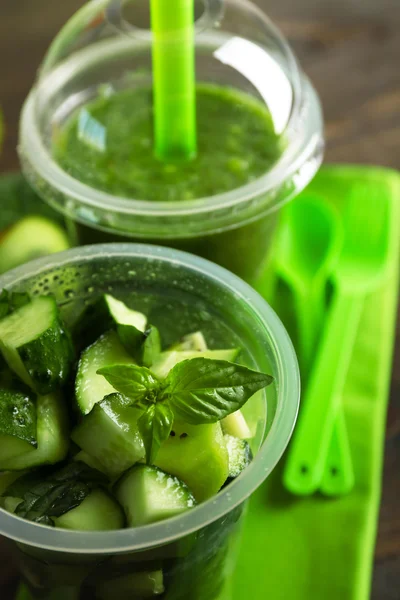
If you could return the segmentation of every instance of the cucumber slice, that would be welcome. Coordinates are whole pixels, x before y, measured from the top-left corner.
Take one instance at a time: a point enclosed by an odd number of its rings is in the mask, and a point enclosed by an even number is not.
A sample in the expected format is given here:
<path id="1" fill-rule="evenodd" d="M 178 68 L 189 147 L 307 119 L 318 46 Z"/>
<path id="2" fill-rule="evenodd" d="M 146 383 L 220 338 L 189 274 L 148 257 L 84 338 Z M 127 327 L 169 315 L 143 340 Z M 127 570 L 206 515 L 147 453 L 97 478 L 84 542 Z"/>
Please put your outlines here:
<path id="1" fill-rule="evenodd" d="M 221 489 L 229 474 L 229 467 L 228 454 L 220 423 L 205 425 L 189 425 L 176 422 L 168 440 L 162 444 L 155 461 L 156 466 L 182 480 L 190 489 L 197 501 L 201 502 L 213 496 Z"/>
<path id="2" fill-rule="evenodd" d="M 170 351 L 186 351 L 203 352 L 209 349 L 203 334 L 200 330 L 191 334 L 184 336 L 181 341 L 174 345 L 169 348 Z"/>
<path id="3" fill-rule="evenodd" d="M 0 434 L 3 436 L 11 436 L 25 441 L 34 446 L 37 446 L 36 431 L 36 404 L 33 397 L 29 394 L 7 389 L 0 389 Z"/>
<path id="4" fill-rule="evenodd" d="M 124 527 L 124 516 L 121 508 L 114 499 L 102 489 L 97 489 L 92 491 L 78 507 L 57 518 L 53 518 L 56 527 L 73 530 L 90 531 L 104 531 L 120 529 Z"/>
<path id="5" fill-rule="evenodd" d="M 38 393 L 44 395 L 54 391 L 66 382 L 70 372 L 71 363 L 73 358 L 73 351 L 70 339 L 61 320 L 55 299 L 49 296 L 43 296 L 34 299 L 0 321 L 0 348 L 3 355 L 10 368 L 28 385 Z"/>
<path id="6" fill-rule="evenodd" d="M 136 572 L 116 578 L 110 579 L 102 582 L 96 589 L 96 598 L 103 600 L 142 600 L 163 594 L 164 590 L 163 577 L 162 569 L 157 571 Z"/>
<path id="7" fill-rule="evenodd" d="M 221 422 L 221 424 L 224 434 L 228 434 L 237 438 L 246 440 L 251 438 L 252 436 L 250 429 L 244 417 L 242 412 L 239 410 L 224 418 Z"/>
<path id="8" fill-rule="evenodd" d="M 94 406 L 106 396 L 115 392 L 115 390 L 102 375 L 97 374 L 97 370 L 102 367 L 117 364 L 130 364 L 135 363 L 133 359 L 127 352 L 119 340 L 117 333 L 114 331 L 110 331 L 103 335 L 92 345 L 87 348 L 82 354 L 79 362 L 75 386 L 75 392 L 78 406 L 83 415 L 90 413 Z"/>
<path id="9" fill-rule="evenodd" d="M 253 456 L 249 444 L 244 440 L 232 436 L 227 433 L 224 437 L 229 458 L 229 480 L 233 479 L 239 476 L 242 471 L 251 463 Z"/>
<path id="10" fill-rule="evenodd" d="M 110 295 L 104 295 L 103 300 L 112 319 L 115 325 L 128 325 L 134 327 L 140 331 L 145 332 L 147 321 L 147 317 L 143 314 L 137 311 L 135 311 L 129 308 L 122 302 Z"/>
<path id="11" fill-rule="evenodd" d="M 144 314 L 133 310 L 127 307 L 123 302 L 118 300 L 109 294 L 105 294 L 83 312 L 74 328 L 74 338 L 84 347 L 94 342 L 98 337 L 109 329 L 113 329 L 119 326 L 132 326 L 140 332 L 144 332 L 146 328 L 147 318 Z"/>
<path id="12" fill-rule="evenodd" d="M 183 482 L 155 467 L 146 465 L 138 465 L 130 469 L 115 486 L 115 495 L 125 512 L 128 527 L 137 527 L 173 517 L 193 507 L 196 503 L 194 498 L 189 489 Z"/>
<path id="13" fill-rule="evenodd" d="M 189 359 L 201 357 L 216 360 L 221 360 L 233 362 L 236 358 L 240 350 L 235 348 L 234 349 L 218 350 L 207 350 L 202 352 L 192 351 L 168 351 L 162 352 L 156 362 L 151 366 L 151 370 L 158 378 L 163 379 L 167 376 L 170 370 L 180 362 Z"/>
<path id="14" fill-rule="evenodd" d="M 66 233 L 59 225 L 46 218 L 38 216 L 29 216 L 20 220 L 6 231 L 0 242 L 0 273 L 3 273 L 32 259 L 54 253 L 63 251 L 69 248 L 70 246 Z"/>
<path id="15" fill-rule="evenodd" d="M 0 470 L 18 471 L 45 464 L 54 464 L 62 460 L 66 457 L 69 448 L 68 431 L 68 419 L 67 412 L 60 394 L 51 394 L 46 396 L 38 396 L 37 401 L 37 449 L 33 449 L 32 445 L 12 437 L 16 442 L 26 444 L 29 450 L 17 456 L 9 456 L 0 454 Z"/>
<path id="16" fill-rule="evenodd" d="M 142 439 L 139 433 L 137 422 L 142 413 L 141 411 L 130 407 L 128 408 L 118 402 L 118 396 L 114 396 L 95 405 L 90 414 L 84 417 L 81 423 L 72 431 L 71 438 L 76 444 L 103 466 L 102 470 L 110 477 L 117 477 L 134 464 L 143 459 L 145 453 Z"/>

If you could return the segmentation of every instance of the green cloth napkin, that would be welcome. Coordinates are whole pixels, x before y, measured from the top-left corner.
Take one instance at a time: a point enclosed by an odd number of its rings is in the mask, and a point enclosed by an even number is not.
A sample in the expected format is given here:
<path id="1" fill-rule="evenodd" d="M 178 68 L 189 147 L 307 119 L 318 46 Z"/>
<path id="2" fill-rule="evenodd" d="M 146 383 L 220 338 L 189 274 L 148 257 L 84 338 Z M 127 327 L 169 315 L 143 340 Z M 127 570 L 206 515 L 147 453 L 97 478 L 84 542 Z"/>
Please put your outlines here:
<path id="1" fill-rule="evenodd" d="M 368 600 L 369 596 L 380 495 L 386 412 L 395 326 L 398 279 L 398 247 L 394 252 L 392 273 L 385 284 L 367 299 L 344 394 L 344 405 L 356 477 L 355 490 L 346 497 L 334 500 L 319 496 L 298 499 L 284 490 L 281 482 L 283 461 L 252 497 L 244 526 L 242 542 L 240 546 L 238 563 L 232 583 L 232 600 Z M 352 167 L 323 167 L 307 191 L 320 195 L 340 208 L 354 183 L 378 184 L 393 196 L 393 217 L 399 224 L 400 190 L 400 175 L 383 169 Z M 3 226 L 14 221 L 17 216 L 46 205 L 37 202 L 33 194 L 26 196 L 24 191 L 23 206 L 13 207 L 2 216 Z M 15 176 L 0 181 L 0 196 L 21 197 L 21 177 Z M 290 307 L 281 296 L 279 311 L 286 325 L 291 329 Z M 259 289 L 268 295 L 268 273 L 259 281 Z M 21 586 L 19 599 L 28 598 Z"/>
<path id="2" fill-rule="evenodd" d="M 293 497 L 282 486 L 282 460 L 280 465 L 252 497 L 244 528 L 238 563 L 232 588 L 234 600 L 250 599 L 255 600 L 369 600 L 381 486 L 386 414 L 395 328 L 398 281 L 398 247 L 393 249 L 393 268 L 386 282 L 367 298 L 344 392 L 343 401 L 357 483 L 352 493 L 340 499 L 331 499 L 318 495 L 306 498 Z M 379 184 L 393 199 L 393 217 L 399 225 L 400 187 L 400 176 L 395 172 L 382 169 L 355 167 L 324 167 L 307 190 L 321 196 L 340 207 L 353 185 L 360 183 L 367 186 Z M 260 289 L 268 289 L 268 274 L 258 282 Z"/>

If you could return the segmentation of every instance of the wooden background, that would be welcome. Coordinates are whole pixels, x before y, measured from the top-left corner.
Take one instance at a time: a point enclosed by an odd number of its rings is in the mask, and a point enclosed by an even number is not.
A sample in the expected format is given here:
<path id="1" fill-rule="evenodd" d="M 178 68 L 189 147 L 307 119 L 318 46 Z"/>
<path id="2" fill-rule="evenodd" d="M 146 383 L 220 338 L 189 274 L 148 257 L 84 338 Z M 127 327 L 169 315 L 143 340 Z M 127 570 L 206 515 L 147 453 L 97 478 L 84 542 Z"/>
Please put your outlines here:
<path id="1" fill-rule="evenodd" d="M 400 169 L 400 0 L 257 0 L 260 4 L 279 25 L 291 42 L 305 70 L 313 81 L 321 96 L 325 113 L 328 144 L 326 158 L 330 162 L 345 162 L 375 164 Z M 18 168 L 16 152 L 18 118 L 21 105 L 32 83 L 36 69 L 49 42 L 68 17 L 83 4 L 83 0 L 0 0 L 0 104 L 4 109 L 7 126 L 7 135 L 3 154 L 0 160 L 0 172 Z M 374 570 L 372 600 L 400 600 L 400 356 L 398 343 L 394 371 L 388 422 L 382 504 Z M 0 599 L 11 600 L 16 576 L 11 564 L 7 562 L 7 547 L 2 545 L 0 549 Z"/>

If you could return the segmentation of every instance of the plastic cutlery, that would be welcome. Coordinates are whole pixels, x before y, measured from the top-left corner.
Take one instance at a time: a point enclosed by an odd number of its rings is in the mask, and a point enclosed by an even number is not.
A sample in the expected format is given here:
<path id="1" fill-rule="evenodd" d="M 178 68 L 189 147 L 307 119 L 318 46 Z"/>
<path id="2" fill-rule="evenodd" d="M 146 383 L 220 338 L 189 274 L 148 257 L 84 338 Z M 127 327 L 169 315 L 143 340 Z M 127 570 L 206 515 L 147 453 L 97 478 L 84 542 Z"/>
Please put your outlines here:
<path id="1" fill-rule="evenodd" d="M 295 302 L 296 319 L 299 326 L 299 357 L 304 375 L 309 371 L 318 338 L 320 336 L 326 309 L 326 284 L 338 259 L 343 243 L 343 232 L 339 216 L 334 209 L 320 198 L 301 196 L 286 209 L 277 246 L 276 270 L 291 288 Z M 354 485 L 354 475 L 346 426 L 344 417 L 340 407 L 333 431 L 326 467 L 321 487 L 325 494 L 335 496 L 348 493 Z"/>
<path id="2" fill-rule="evenodd" d="M 291 288 L 293 293 L 298 327 L 299 358 L 302 368 L 302 374 L 307 373 L 310 367 L 318 336 L 322 329 L 326 307 L 325 293 L 327 281 L 331 275 L 340 253 L 343 241 L 342 228 L 338 216 L 332 207 L 315 197 L 301 196 L 286 208 L 277 244 L 275 265 L 279 275 Z"/>
<path id="3" fill-rule="evenodd" d="M 346 495 L 353 489 L 355 482 L 355 478 L 348 433 L 346 425 L 344 413 L 341 406 L 337 414 L 333 431 L 330 442 L 327 459 L 324 466 L 324 470 L 319 489 L 324 495 L 336 497 Z"/>
<path id="4" fill-rule="evenodd" d="M 389 210 L 389 203 L 386 195 L 379 196 L 372 193 L 369 186 L 354 188 L 344 209 L 344 228 L 345 238 L 342 250 L 333 275 L 334 288 L 335 292 L 306 392 L 304 403 L 289 453 L 284 474 L 284 482 L 287 489 L 297 494 L 312 494 L 318 489 L 323 476 L 331 438 L 356 334 L 365 295 L 376 287 L 385 276 L 388 269 L 389 252 L 391 245 Z"/>

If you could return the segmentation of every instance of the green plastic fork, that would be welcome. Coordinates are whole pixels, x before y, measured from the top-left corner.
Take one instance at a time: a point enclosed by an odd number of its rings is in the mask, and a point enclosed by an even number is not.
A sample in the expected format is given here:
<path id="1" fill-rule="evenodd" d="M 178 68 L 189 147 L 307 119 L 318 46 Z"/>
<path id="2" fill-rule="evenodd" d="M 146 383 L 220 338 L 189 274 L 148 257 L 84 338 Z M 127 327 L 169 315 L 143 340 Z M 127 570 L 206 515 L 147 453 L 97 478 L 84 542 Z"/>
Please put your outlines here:
<path id="1" fill-rule="evenodd" d="M 318 489 L 322 479 L 344 384 L 364 301 L 365 295 L 376 287 L 387 274 L 391 244 L 389 211 L 390 207 L 385 193 L 380 198 L 367 187 L 354 189 L 347 202 L 344 212 L 344 225 L 345 239 L 341 254 L 333 275 L 333 280 L 335 292 L 306 393 L 303 406 L 289 452 L 284 474 L 284 486 L 295 494 L 312 494 Z"/>

